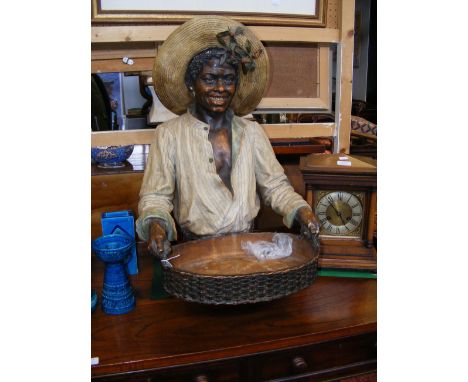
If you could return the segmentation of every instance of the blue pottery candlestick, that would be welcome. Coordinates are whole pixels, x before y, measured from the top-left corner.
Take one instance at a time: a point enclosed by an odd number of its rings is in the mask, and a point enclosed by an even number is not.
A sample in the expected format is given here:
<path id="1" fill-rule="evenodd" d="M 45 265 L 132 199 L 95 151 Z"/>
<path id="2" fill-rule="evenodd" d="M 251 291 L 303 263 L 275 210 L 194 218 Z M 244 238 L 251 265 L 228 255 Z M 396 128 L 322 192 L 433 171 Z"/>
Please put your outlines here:
<path id="1" fill-rule="evenodd" d="M 92 246 L 94 252 L 99 259 L 105 263 L 105 269 L 103 287 L 101 298 L 102 302 L 102 308 L 105 313 L 114 315 L 127 313 L 133 310 L 135 306 L 135 299 L 132 288 L 129 282 L 125 266 L 130 257 L 134 243 L 133 237 L 115 234 L 102 236 L 93 241 Z"/>

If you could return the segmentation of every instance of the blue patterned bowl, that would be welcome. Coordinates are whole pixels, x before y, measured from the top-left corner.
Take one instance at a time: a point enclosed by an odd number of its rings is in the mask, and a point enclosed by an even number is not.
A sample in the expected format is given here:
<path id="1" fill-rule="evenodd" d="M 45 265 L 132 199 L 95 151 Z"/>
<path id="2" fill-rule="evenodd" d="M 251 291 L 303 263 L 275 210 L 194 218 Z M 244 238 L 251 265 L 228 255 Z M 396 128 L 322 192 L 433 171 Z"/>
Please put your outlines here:
<path id="1" fill-rule="evenodd" d="M 101 260 L 106 263 L 116 263 L 125 261 L 131 255 L 131 251 L 134 244 L 134 240 L 131 236 L 127 236 L 116 234 L 102 236 L 96 239 L 92 243 L 92 248 L 97 257 Z"/>
<path id="2" fill-rule="evenodd" d="M 92 159 L 96 162 L 98 167 L 105 168 L 117 168 L 126 166 L 124 162 L 132 155 L 134 149 L 134 145 L 127 145 L 123 146 L 100 146 L 91 148 L 91 155 Z"/>

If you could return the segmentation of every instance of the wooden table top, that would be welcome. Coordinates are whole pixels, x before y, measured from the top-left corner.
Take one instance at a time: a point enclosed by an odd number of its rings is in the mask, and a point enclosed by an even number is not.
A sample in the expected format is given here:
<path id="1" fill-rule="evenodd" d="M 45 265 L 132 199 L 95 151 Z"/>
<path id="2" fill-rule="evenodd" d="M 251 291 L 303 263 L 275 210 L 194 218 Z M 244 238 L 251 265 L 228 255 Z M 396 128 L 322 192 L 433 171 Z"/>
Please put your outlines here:
<path id="1" fill-rule="evenodd" d="M 135 310 L 125 315 L 111 316 L 104 314 L 99 305 L 92 315 L 92 357 L 99 357 L 99 364 L 91 367 L 93 376 L 114 374 L 242 356 L 255 353 L 311 344 L 376 331 L 376 280 L 366 279 L 319 277 L 310 287 L 287 297 L 274 301 L 242 306 L 207 306 L 172 298 L 157 300 L 150 299 L 152 275 L 152 258 L 148 255 L 141 255 L 139 259 L 140 274 L 130 277 L 138 301 Z M 100 295 L 102 288 L 103 264 L 92 255 L 92 287 Z"/>

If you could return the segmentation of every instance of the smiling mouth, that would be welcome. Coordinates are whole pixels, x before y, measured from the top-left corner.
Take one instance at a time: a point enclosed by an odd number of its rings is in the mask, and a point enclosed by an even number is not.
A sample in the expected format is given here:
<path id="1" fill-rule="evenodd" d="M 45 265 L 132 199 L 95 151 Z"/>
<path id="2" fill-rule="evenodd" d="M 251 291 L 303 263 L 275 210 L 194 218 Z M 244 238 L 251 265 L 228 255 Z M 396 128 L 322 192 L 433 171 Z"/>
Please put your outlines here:
<path id="1" fill-rule="evenodd" d="M 225 102 L 229 100 L 229 97 L 215 96 L 211 96 L 209 97 L 212 101 L 219 102 Z"/>

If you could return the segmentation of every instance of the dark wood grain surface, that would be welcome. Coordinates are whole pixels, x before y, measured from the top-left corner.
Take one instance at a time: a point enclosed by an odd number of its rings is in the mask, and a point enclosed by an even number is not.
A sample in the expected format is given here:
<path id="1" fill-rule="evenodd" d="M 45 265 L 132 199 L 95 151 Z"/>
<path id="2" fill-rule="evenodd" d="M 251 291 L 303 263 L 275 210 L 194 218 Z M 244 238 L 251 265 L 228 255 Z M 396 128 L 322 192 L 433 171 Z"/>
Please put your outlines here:
<path id="1" fill-rule="evenodd" d="M 99 376 L 162 368 L 216 360 L 228 359 L 305 345 L 309 345 L 376 331 L 376 280 L 320 277 L 310 287 L 295 294 L 275 301 L 242 306 L 206 306 L 171 298 L 160 300 L 151 300 L 152 260 L 140 247 L 139 274 L 130 278 L 138 301 L 136 309 L 130 313 L 118 316 L 106 316 L 99 307 L 92 315 L 92 357 L 99 357 L 99 364 L 92 367 L 92 376 Z M 102 287 L 103 266 L 93 255 L 92 266 L 92 287 L 100 294 Z"/>

